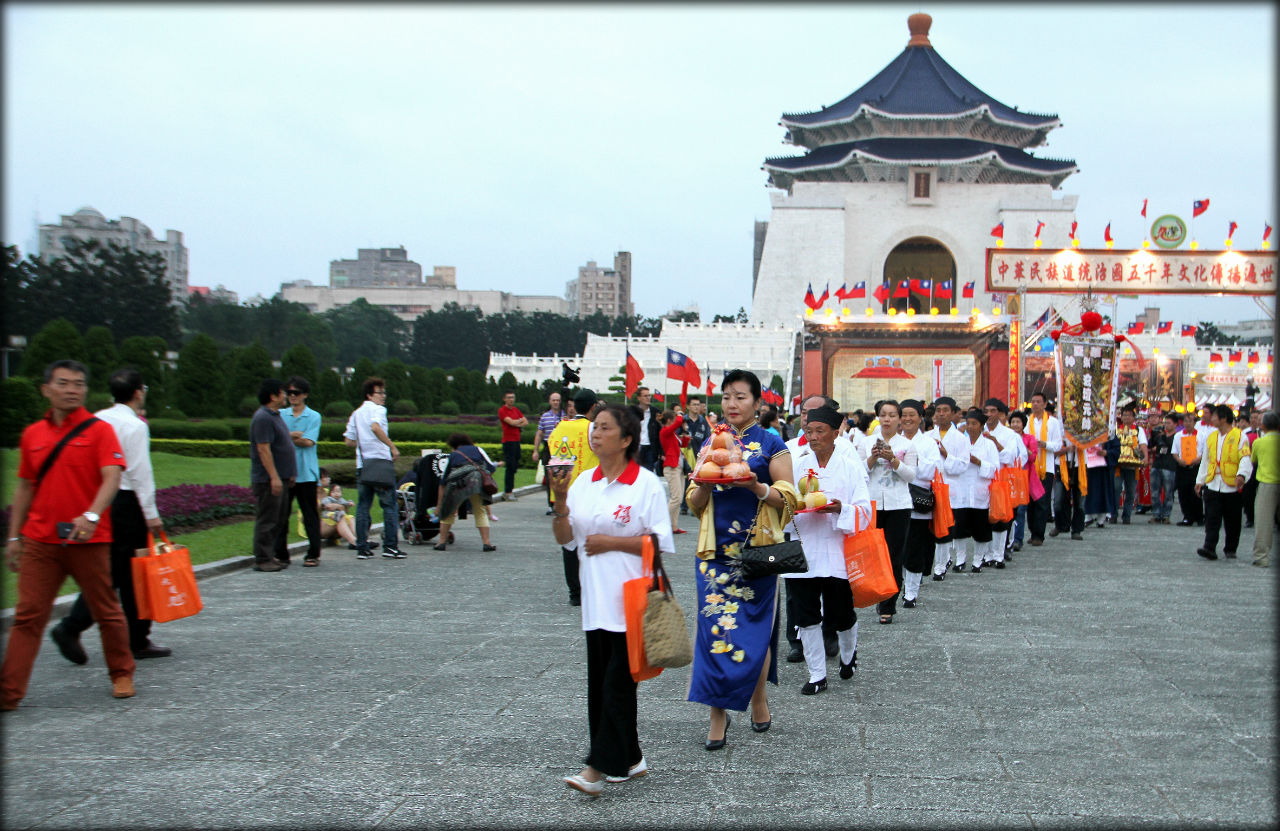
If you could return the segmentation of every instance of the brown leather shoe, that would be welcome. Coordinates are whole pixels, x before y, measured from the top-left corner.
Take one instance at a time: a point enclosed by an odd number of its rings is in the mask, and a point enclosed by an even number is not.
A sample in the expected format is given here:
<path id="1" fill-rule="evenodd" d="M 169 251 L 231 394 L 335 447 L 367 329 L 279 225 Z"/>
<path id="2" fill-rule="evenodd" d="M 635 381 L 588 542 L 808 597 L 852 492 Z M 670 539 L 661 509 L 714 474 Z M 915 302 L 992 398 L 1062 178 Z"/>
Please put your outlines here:
<path id="1" fill-rule="evenodd" d="M 112 680 L 113 692 L 113 697 L 119 699 L 133 697 L 136 693 L 131 677 L 122 676 Z"/>

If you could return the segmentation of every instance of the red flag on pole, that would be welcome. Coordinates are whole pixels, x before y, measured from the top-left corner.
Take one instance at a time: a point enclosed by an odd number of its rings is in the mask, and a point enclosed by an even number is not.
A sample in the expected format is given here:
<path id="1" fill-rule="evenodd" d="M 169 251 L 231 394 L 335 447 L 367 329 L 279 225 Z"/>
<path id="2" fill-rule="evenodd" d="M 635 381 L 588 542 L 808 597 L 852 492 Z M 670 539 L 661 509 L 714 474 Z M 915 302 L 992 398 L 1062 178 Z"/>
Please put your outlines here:
<path id="1" fill-rule="evenodd" d="M 1136 321 L 1129 325 L 1125 334 L 1142 334 L 1145 328 L 1145 321 Z"/>
<path id="2" fill-rule="evenodd" d="M 1193 200 L 1193 218 L 1197 217 L 1204 213 L 1208 210 L 1210 203 L 1209 197 L 1202 200 Z"/>
<path id="3" fill-rule="evenodd" d="M 923 280 L 912 278 L 909 283 L 909 290 L 913 293 L 927 298 L 931 293 L 932 280 Z"/>
<path id="4" fill-rule="evenodd" d="M 962 298 L 969 299 L 974 298 L 975 284 L 974 280 L 969 282 L 965 283 L 962 289 Z"/>
<path id="5" fill-rule="evenodd" d="M 873 297 L 882 304 L 886 302 L 890 295 L 890 291 L 888 281 L 884 282 L 873 291 Z"/>
<path id="6" fill-rule="evenodd" d="M 1255 364 L 1259 362 L 1259 352 L 1254 350 L 1249 350 L 1248 356 L 1247 363 L 1251 365 Z"/>
<path id="7" fill-rule="evenodd" d="M 1042 230 L 1045 225 L 1044 221 L 1037 221 L 1037 225 L 1034 236 L 1035 239 L 1039 239 Z"/>
<path id="8" fill-rule="evenodd" d="M 667 348 L 667 377 L 673 380 L 683 381 L 696 386 L 701 384 L 700 373 L 695 363 L 685 355 Z"/>
<path id="9" fill-rule="evenodd" d="M 1069 238 L 1073 240 L 1076 238 L 1078 223 L 1079 222 L 1073 221 L 1070 228 Z"/>
<path id="10" fill-rule="evenodd" d="M 904 280 L 905 281 L 900 281 L 894 290 L 892 295 L 894 299 L 903 299 L 909 297 L 909 282 Z"/>
<path id="11" fill-rule="evenodd" d="M 1186 337 L 1194 337 L 1197 331 L 1198 327 L 1194 325 L 1185 324 L 1181 326 L 1181 336 Z"/>
<path id="12" fill-rule="evenodd" d="M 1004 223 L 1002 221 L 991 229 L 990 235 L 1003 240 L 1004 234 Z"/>
<path id="13" fill-rule="evenodd" d="M 1104 241 L 1109 242 L 1113 241 L 1111 234 L 1111 224 L 1109 221 L 1104 231 Z"/>
<path id="14" fill-rule="evenodd" d="M 824 289 L 823 295 L 817 299 L 817 303 L 820 308 L 828 300 L 830 296 L 829 287 L 829 282 Z"/>
<path id="15" fill-rule="evenodd" d="M 1229 228 L 1227 236 L 1228 240 L 1232 239 L 1234 234 L 1238 227 L 1238 224 L 1234 221 L 1229 222 Z"/>
<path id="16" fill-rule="evenodd" d="M 624 388 L 626 397 L 630 399 L 638 389 L 640 381 L 644 378 L 644 373 L 639 363 L 631 354 L 628 349 L 626 353 L 625 370 L 625 384 Z"/>
<path id="17" fill-rule="evenodd" d="M 1142 207 L 1141 212 L 1141 216 L 1146 219 L 1147 213 L 1148 199 L 1144 198 Z"/>
<path id="18" fill-rule="evenodd" d="M 1266 242 L 1271 234 L 1272 228 L 1268 223 L 1264 223 L 1264 232 L 1262 238 L 1263 241 Z"/>
<path id="19" fill-rule="evenodd" d="M 816 311 L 821 305 L 814 294 L 810 283 L 808 286 L 804 301 L 805 305 L 811 309 Z"/>
<path id="20" fill-rule="evenodd" d="M 1243 350 L 1229 350 L 1228 360 L 1232 362 L 1243 361 Z"/>
<path id="21" fill-rule="evenodd" d="M 706 394 L 709 400 L 714 393 L 715 384 L 709 379 L 707 381 Z"/>
<path id="22" fill-rule="evenodd" d="M 1160 321 L 1157 326 L 1157 334 L 1163 334 L 1170 333 L 1172 328 L 1172 321 Z"/>
<path id="23" fill-rule="evenodd" d="M 1223 362 L 1223 358 L 1221 353 L 1215 352 L 1211 352 L 1209 359 L 1211 364 Z"/>

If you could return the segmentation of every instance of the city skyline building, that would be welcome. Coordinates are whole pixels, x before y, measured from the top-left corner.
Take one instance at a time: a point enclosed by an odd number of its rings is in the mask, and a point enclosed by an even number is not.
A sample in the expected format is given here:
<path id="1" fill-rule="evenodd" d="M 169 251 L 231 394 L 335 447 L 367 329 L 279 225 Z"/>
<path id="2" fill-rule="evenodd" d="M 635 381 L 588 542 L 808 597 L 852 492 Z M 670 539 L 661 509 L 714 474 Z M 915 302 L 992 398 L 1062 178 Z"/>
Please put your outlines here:
<path id="1" fill-rule="evenodd" d="M 634 315 L 634 305 L 631 300 L 631 252 L 620 251 L 615 253 L 613 269 L 599 266 L 595 260 L 589 260 L 586 265 L 579 267 L 577 278 L 566 283 L 566 297 L 570 316 L 581 318 L 600 312 L 610 317 Z"/>
<path id="2" fill-rule="evenodd" d="M 165 261 L 165 278 L 170 288 L 172 299 L 175 303 L 185 300 L 189 291 L 189 274 L 188 251 L 184 244 L 182 232 L 170 229 L 166 230 L 164 239 L 157 239 L 148 226 L 136 218 L 123 216 L 116 220 L 109 220 L 92 206 L 84 206 L 71 215 L 61 215 L 59 223 L 39 224 L 37 232 L 38 255 L 43 259 L 50 260 L 66 257 L 71 240 L 88 241 L 92 240 L 150 254 L 159 254 Z"/>

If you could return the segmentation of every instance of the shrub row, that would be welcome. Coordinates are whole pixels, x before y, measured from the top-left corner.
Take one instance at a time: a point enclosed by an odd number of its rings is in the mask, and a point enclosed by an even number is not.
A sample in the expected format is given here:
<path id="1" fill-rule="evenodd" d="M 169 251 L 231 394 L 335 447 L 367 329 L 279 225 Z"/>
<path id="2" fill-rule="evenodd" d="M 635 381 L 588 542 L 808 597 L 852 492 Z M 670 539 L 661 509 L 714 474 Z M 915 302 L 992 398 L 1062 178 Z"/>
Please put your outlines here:
<path id="1" fill-rule="evenodd" d="M 229 419 L 202 421 L 182 421 L 159 418 L 149 421 L 152 439 L 233 440 L 248 436 L 249 419 Z M 398 445 L 402 442 L 445 442 L 452 433 L 465 432 L 476 443 L 501 443 L 501 429 L 493 424 L 428 423 L 416 421 L 395 422 L 390 425 L 390 435 Z M 346 422 L 335 420 L 321 423 L 321 441 L 341 442 Z M 532 440 L 537 427 L 531 426 L 521 433 L 526 440 Z"/>
<path id="2" fill-rule="evenodd" d="M 153 439 L 151 443 L 152 452 L 165 452 L 190 457 L 213 458 L 242 458 L 249 464 L 249 446 L 247 441 L 224 441 L 181 439 Z M 407 469 L 424 449 L 434 449 L 447 450 L 447 446 L 441 442 L 396 441 Z M 320 441 L 317 446 L 319 459 L 351 459 L 354 467 L 354 450 L 347 448 L 342 441 Z M 503 460 L 501 444 L 489 443 L 478 443 L 495 462 Z M 521 467 L 533 467 L 533 445 L 523 444 L 521 450 Z"/>

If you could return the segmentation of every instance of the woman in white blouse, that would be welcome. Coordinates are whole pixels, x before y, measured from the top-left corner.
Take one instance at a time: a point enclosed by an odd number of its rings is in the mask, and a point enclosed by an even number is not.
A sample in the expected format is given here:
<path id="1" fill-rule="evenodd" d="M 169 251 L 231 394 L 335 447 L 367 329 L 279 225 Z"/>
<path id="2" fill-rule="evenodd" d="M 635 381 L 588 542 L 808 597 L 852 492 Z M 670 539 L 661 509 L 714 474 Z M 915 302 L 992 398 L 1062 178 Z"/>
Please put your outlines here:
<path id="1" fill-rule="evenodd" d="M 966 412 L 965 432 L 968 445 L 968 466 L 956 483 L 951 485 L 953 511 L 955 515 L 956 559 L 955 572 L 963 572 L 967 554 L 966 539 L 972 538 L 975 543 L 972 573 L 981 573 L 982 562 L 989 557 L 993 535 L 988 513 L 990 502 L 990 486 L 999 469 L 999 455 L 995 444 L 983 435 L 986 419 L 982 411 L 975 408 Z"/>
<path id="2" fill-rule="evenodd" d="M 924 572 L 930 568 L 935 552 L 935 539 L 932 528 L 932 512 L 919 512 L 913 509 L 910 514 L 910 522 L 903 557 L 900 583 L 903 608 L 915 608 Z M 915 476 L 910 484 L 927 491 L 931 490 L 933 476 L 942 460 L 935 441 L 928 438 L 922 429 L 925 407 L 919 400 L 905 400 L 900 404 L 901 416 L 899 424 L 901 435 L 910 441 L 916 452 Z"/>
<path id="3" fill-rule="evenodd" d="M 583 471 L 570 487 L 567 467 L 551 470 L 551 485 L 556 497 L 552 530 L 559 545 L 575 544 L 580 564 L 582 625 L 586 635 L 590 750 L 581 773 L 563 779 L 568 786 L 594 797 L 602 793 L 605 781 L 619 782 L 646 774 L 648 767 L 638 744 L 636 683 L 630 673 L 621 584 L 642 576 L 642 546 L 645 536 L 656 535 L 660 552 L 674 553 L 672 531 L 663 490 L 657 476 L 634 461 L 640 444 L 640 423 L 627 408 L 612 403 L 596 416 L 588 443 L 600 462 L 597 467 Z"/>
<path id="4" fill-rule="evenodd" d="M 787 586 L 793 605 L 793 623 L 797 626 L 810 678 L 801 689 L 802 694 L 812 695 L 826 690 L 826 655 L 822 631 L 824 616 L 836 631 L 839 652 L 840 678 L 851 679 L 856 667 L 857 621 L 843 553 L 845 535 L 867 526 L 871 519 L 865 469 L 848 441 L 839 437 L 840 415 L 834 408 L 823 406 L 808 411 L 806 430 L 807 441 L 792 457 L 793 472 L 797 482 L 812 469 L 818 476 L 820 489 L 828 499 L 827 505 L 816 512 L 796 515 L 793 520 L 810 569 L 799 576 L 787 578 Z"/>
<path id="5" fill-rule="evenodd" d="M 877 506 L 877 526 L 883 530 L 899 590 L 903 579 L 903 559 L 910 525 L 911 501 L 908 485 L 916 476 L 918 452 L 913 442 L 898 432 L 902 409 L 896 400 L 885 400 L 877 403 L 877 417 L 879 421 L 879 435 L 864 442 L 857 450 L 868 472 L 868 489 L 870 498 Z M 896 611 L 897 594 L 879 604 L 879 623 L 890 624 Z"/>

